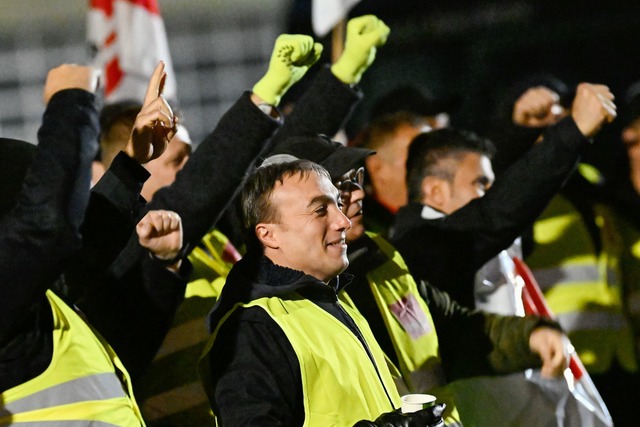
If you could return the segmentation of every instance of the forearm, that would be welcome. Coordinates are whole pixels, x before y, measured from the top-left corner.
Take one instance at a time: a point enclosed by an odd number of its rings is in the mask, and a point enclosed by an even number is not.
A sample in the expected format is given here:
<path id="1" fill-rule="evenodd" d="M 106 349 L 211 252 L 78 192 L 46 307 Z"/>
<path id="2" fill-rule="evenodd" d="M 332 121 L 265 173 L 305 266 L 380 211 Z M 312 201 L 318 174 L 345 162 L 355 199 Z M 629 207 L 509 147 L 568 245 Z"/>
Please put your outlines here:
<path id="1" fill-rule="evenodd" d="M 541 326 L 547 326 L 560 330 L 559 325 L 555 322 L 532 316 L 523 317 L 498 315 L 461 307 L 444 292 L 421 281 L 420 291 L 427 302 L 438 334 L 442 360 L 447 380 L 452 381 L 468 377 L 508 373 L 541 366 L 540 357 L 530 351 L 529 338 L 534 329 Z"/>
<path id="2" fill-rule="evenodd" d="M 481 265 L 509 245 L 538 217 L 549 201 L 561 188 L 563 184 L 575 167 L 582 147 L 586 144 L 586 140 L 578 130 L 571 118 L 566 118 L 556 126 L 552 127 L 545 133 L 543 141 L 537 144 L 515 163 L 506 172 L 482 198 L 476 199 L 443 220 L 441 226 L 448 229 L 460 230 L 465 229 L 474 235 L 477 258 L 469 261 L 477 265 Z"/>
<path id="3" fill-rule="evenodd" d="M 489 135 L 490 140 L 493 142 L 496 148 L 496 153 L 492 160 L 492 166 L 498 180 L 508 168 L 519 159 L 532 147 L 540 135 L 544 132 L 545 128 L 533 128 L 518 126 L 510 122 L 510 123 L 500 127 L 500 131 Z"/>
<path id="4" fill-rule="evenodd" d="M 328 66 L 322 69 L 314 79 L 311 85 L 297 101 L 291 113 L 286 117 L 283 127 L 274 135 L 272 152 L 277 152 L 280 144 L 291 136 L 324 134 L 331 137 L 337 133 L 350 115 L 353 108 L 362 96 L 360 91 L 342 82 L 334 76 Z"/>
<path id="5" fill-rule="evenodd" d="M 493 344 L 493 349 L 488 356 L 492 369 L 497 373 L 508 373 L 531 368 L 541 367 L 541 361 L 539 356 L 531 351 L 529 339 L 532 331 L 538 327 L 547 326 L 561 331 L 560 326 L 555 322 L 534 316 L 519 317 L 515 316 L 502 316 L 494 314 L 485 314 L 485 333 L 490 339 Z"/>
<path id="6" fill-rule="evenodd" d="M 77 249 L 80 241 L 78 230 L 88 197 L 91 165 L 97 148 L 97 114 L 92 93 L 74 89 L 61 91 L 52 97 L 43 117 L 43 123 L 38 133 L 39 144 L 16 208 L 2 223 L 0 235 L 0 257 L 3 261 L 0 271 L 1 300 L 8 304 L 0 310 L 0 334 L 10 333 L 24 323 L 24 317 L 61 271 L 63 261 Z"/>
<path id="7" fill-rule="evenodd" d="M 203 141 L 187 163 L 184 169 L 178 173 L 176 180 L 171 186 L 161 189 L 155 194 L 152 202 L 148 205 L 149 209 L 167 209 L 177 212 L 182 219 L 184 230 L 184 242 L 191 247 L 199 241 L 220 216 L 241 184 L 246 172 L 256 157 L 265 148 L 265 142 L 279 126 L 279 122 L 264 113 L 251 102 L 249 94 L 245 93 L 222 118 L 212 133 Z"/>

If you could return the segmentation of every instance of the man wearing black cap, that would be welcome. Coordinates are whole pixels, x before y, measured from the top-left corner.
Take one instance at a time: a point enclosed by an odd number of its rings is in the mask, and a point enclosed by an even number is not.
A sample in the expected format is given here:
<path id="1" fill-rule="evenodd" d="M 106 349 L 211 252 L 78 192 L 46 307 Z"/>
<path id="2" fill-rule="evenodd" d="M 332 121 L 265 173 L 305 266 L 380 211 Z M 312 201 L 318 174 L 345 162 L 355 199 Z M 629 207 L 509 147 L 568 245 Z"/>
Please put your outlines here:
<path id="1" fill-rule="evenodd" d="M 450 394 L 442 387 L 448 382 L 464 377 L 511 372 L 520 368 L 538 366 L 540 362 L 538 354 L 544 354 L 547 375 L 558 374 L 564 366 L 561 335 L 557 330 L 557 325 L 538 318 L 505 317 L 462 308 L 447 295 L 426 283 L 414 281 L 400 255 L 385 239 L 373 233 L 365 233 L 363 222 L 366 216 L 362 206 L 364 195 L 362 187 L 364 160 L 375 152 L 366 149 L 347 147 L 321 136 L 302 136 L 289 139 L 282 144 L 279 153 L 264 160 L 268 164 L 304 158 L 318 162 L 327 168 L 334 184 L 340 190 L 344 213 L 352 223 L 347 235 L 349 266 L 346 271 L 354 276 L 353 280 L 339 296 L 343 302 L 356 308 L 367 320 L 377 341 L 387 356 L 400 371 L 402 377 L 396 381 L 401 391 L 432 393 L 448 405 L 443 417 L 448 425 L 456 425 L 460 419 Z M 556 347 L 541 347 L 538 342 L 543 335 L 549 337 Z M 485 330 L 500 330 L 500 333 L 490 334 Z M 468 352 L 468 347 L 473 347 L 476 351 Z M 547 357 L 555 352 L 556 358 Z"/>
<path id="2" fill-rule="evenodd" d="M 351 224 L 340 209 L 340 193 L 332 184 L 327 171 L 313 162 L 299 161 L 272 163 L 259 167 L 248 179 L 242 190 L 241 203 L 249 250 L 243 258 L 234 265 L 209 320 L 212 336 L 200 364 L 201 375 L 215 415 L 220 423 L 227 425 L 275 425 L 442 426 L 440 405 L 405 416 L 395 411 L 400 405 L 400 399 L 383 354 L 363 319 L 337 299 L 337 293 L 350 279 L 341 275 L 348 264 L 345 239 Z"/>

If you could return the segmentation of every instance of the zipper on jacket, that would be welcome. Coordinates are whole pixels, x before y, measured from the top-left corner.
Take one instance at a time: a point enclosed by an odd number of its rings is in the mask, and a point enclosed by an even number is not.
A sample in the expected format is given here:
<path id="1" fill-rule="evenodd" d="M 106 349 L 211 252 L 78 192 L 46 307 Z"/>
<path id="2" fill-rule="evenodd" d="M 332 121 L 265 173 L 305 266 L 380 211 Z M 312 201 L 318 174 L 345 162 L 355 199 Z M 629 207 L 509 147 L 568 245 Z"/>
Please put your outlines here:
<path id="1" fill-rule="evenodd" d="M 343 314 L 346 320 L 346 321 L 350 323 L 352 328 L 355 332 L 356 337 L 362 344 L 368 356 L 372 363 L 387 397 L 391 405 L 391 407 L 395 409 L 393 401 L 390 396 L 382 379 L 380 372 L 373 356 L 363 336 L 356 323 L 341 305 L 339 300 L 335 302 L 339 309 Z"/>

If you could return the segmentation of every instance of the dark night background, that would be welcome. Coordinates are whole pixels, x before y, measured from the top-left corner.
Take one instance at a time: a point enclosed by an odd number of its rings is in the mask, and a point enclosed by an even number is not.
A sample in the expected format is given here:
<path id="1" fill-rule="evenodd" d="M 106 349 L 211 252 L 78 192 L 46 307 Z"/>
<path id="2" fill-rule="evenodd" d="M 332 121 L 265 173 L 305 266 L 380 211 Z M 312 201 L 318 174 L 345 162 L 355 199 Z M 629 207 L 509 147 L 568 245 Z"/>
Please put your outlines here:
<path id="1" fill-rule="evenodd" d="M 366 95 L 355 111 L 346 128 L 350 136 L 367 121 L 368 110 L 375 98 L 399 84 L 411 82 L 439 97 L 456 97 L 460 102 L 452 117 L 452 125 L 482 132 L 493 117 L 499 101 L 513 84 L 532 74 L 551 73 L 572 87 L 582 81 L 607 84 L 616 96 L 619 115 L 624 110 L 624 91 L 633 82 L 640 79 L 638 55 L 640 50 L 640 3 L 633 1 L 573 1 L 569 0 L 509 1 L 469 1 L 363 0 L 352 9 L 349 17 L 372 13 L 382 19 L 392 30 L 386 45 L 378 51 L 377 59 L 360 84 Z M 590 161 L 606 171 L 615 171 L 621 155 L 619 144 L 609 142 L 617 136 L 615 123 L 603 131 L 596 142 Z M 311 34 L 311 0 L 295 0 L 289 16 L 288 31 Z M 329 36 L 322 39 L 328 60 L 331 40 Z"/>

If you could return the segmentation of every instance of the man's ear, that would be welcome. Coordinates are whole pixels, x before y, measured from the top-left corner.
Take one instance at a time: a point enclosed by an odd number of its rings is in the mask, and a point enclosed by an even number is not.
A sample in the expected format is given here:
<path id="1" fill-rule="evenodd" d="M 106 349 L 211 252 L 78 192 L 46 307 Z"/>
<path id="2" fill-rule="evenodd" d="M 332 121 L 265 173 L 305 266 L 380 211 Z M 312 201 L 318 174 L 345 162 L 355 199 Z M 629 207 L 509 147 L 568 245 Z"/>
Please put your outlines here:
<path id="1" fill-rule="evenodd" d="M 274 229 L 275 225 L 270 223 L 260 223 L 255 226 L 255 232 L 258 239 L 264 246 L 272 249 L 276 249 L 280 246 L 274 233 Z"/>
<path id="2" fill-rule="evenodd" d="M 368 156 L 365 160 L 366 169 L 368 174 L 369 174 L 370 179 L 373 175 L 377 176 L 377 172 L 381 169 L 383 162 L 380 156 L 376 154 L 374 155 Z"/>
<path id="3" fill-rule="evenodd" d="M 450 197 L 450 187 L 447 180 L 434 176 L 427 176 L 423 178 L 421 187 L 422 189 L 422 204 L 430 206 L 440 211 L 447 203 Z"/>

